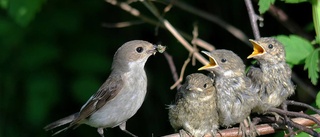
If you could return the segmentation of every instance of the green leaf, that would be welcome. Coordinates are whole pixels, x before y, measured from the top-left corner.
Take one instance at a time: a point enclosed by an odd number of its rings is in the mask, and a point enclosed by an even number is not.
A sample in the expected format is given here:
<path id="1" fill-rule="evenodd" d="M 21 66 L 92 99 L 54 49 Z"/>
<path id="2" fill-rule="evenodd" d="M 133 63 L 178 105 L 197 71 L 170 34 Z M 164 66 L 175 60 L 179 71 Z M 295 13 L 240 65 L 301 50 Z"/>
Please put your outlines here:
<path id="1" fill-rule="evenodd" d="M 318 71 L 319 73 L 319 54 L 320 48 L 318 48 L 315 50 L 306 58 L 305 63 L 304 70 L 308 69 L 308 76 L 311 80 L 312 84 L 316 85 L 318 81 L 319 76 Z"/>
<path id="2" fill-rule="evenodd" d="M 271 4 L 274 4 L 275 0 L 259 0 L 258 4 L 259 6 L 259 10 L 260 14 L 264 14 L 269 8 Z"/>
<path id="3" fill-rule="evenodd" d="M 317 94 L 316 99 L 316 105 L 319 109 L 320 107 L 320 90 Z"/>
<path id="4" fill-rule="evenodd" d="M 312 137 L 310 135 L 304 132 L 300 132 L 299 134 L 295 135 L 295 137 Z M 316 128 L 314 129 L 316 132 L 320 132 L 320 128 Z"/>
<path id="5" fill-rule="evenodd" d="M 297 3 L 306 2 L 308 0 L 285 0 L 285 3 L 293 3 L 291 4 Z"/>
<path id="6" fill-rule="evenodd" d="M 4 9 L 7 9 L 9 1 L 10 0 L 0 0 L 0 7 Z"/>
<path id="7" fill-rule="evenodd" d="M 298 64 L 302 64 L 303 62 L 306 58 L 314 49 L 310 42 L 303 38 L 295 35 L 291 35 L 287 36 L 283 35 L 279 35 L 275 37 L 278 40 L 284 45 L 286 52 L 286 61 L 290 64 L 296 65 Z"/>
<path id="8" fill-rule="evenodd" d="M 45 0 L 9 0 L 8 9 L 7 9 L 9 14 L 16 22 L 18 24 L 22 26 L 27 26 L 34 17 L 35 15 L 40 9 Z M 6 6 L 4 2 L 4 4 L 0 6 Z"/>
<path id="9" fill-rule="evenodd" d="M 311 0 L 312 8 L 312 12 L 314 25 L 316 33 L 316 42 L 319 43 L 320 43 L 320 2 L 317 0 Z"/>

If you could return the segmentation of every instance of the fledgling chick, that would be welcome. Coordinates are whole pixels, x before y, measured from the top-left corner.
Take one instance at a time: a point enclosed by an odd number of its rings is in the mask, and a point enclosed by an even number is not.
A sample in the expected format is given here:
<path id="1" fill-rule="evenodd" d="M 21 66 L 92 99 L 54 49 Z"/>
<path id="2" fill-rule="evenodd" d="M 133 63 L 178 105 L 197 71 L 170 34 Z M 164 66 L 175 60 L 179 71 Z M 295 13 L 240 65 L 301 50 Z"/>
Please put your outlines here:
<path id="1" fill-rule="evenodd" d="M 257 90 L 259 96 L 262 102 L 262 104 L 253 109 L 253 112 L 264 113 L 268 108 L 273 107 L 277 107 L 283 103 L 286 99 L 294 93 L 295 87 L 291 79 L 291 75 L 292 71 L 288 64 L 286 64 L 284 46 L 278 41 L 274 38 L 268 37 L 264 37 L 266 38 L 261 38 L 257 40 L 248 40 L 254 45 L 254 50 L 252 54 L 247 57 L 249 58 L 253 58 L 258 61 L 259 67 L 251 66 L 247 74 L 247 75 L 252 81 L 253 85 Z"/>
<path id="2" fill-rule="evenodd" d="M 252 109 L 259 101 L 253 93 L 250 79 L 245 76 L 245 66 L 241 58 L 231 51 L 227 50 L 219 49 L 221 50 L 215 50 L 211 52 L 201 51 L 209 57 L 210 63 L 198 69 L 201 70 L 207 70 L 215 74 L 215 85 L 217 92 L 217 108 L 219 117 L 219 121 L 220 125 L 225 127 L 229 127 L 235 124 L 240 123 L 240 127 L 242 131 L 244 131 L 242 126 L 245 126 L 241 123 L 250 115 Z"/>
<path id="3" fill-rule="evenodd" d="M 218 117 L 216 105 L 216 91 L 213 85 L 213 79 L 203 74 L 199 73 L 195 73 L 187 76 L 184 84 L 182 85 L 177 93 L 176 98 L 175 104 L 169 106 L 169 119 L 172 126 L 176 131 L 182 129 L 186 131 L 190 134 L 195 137 L 202 137 L 208 134 L 212 136 L 216 135 L 216 131 L 218 128 Z"/>

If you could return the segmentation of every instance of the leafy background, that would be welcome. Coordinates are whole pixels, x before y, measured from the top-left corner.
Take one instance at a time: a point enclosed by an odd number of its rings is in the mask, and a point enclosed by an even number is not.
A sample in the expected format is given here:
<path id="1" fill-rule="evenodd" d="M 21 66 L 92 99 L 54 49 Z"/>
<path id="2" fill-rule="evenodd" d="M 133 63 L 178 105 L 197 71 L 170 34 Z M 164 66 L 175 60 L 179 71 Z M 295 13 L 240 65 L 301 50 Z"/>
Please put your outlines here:
<path id="1" fill-rule="evenodd" d="M 50 136 L 52 132 L 44 132 L 43 127 L 48 123 L 78 111 L 83 104 L 99 87 L 109 75 L 113 55 L 117 48 L 127 41 L 135 39 L 141 39 L 156 43 L 161 43 L 167 46 L 167 52 L 171 54 L 179 71 L 184 61 L 188 57 L 188 53 L 174 37 L 167 31 L 146 23 L 123 28 L 109 28 L 103 27 L 102 23 L 113 23 L 139 20 L 118 8 L 101 0 L 34 0 L 30 1 L 18 0 L 0 0 L 0 132 L 0 137 L 31 137 Z M 127 122 L 127 129 L 139 136 L 158 136 L 174 133 L 167 119 L 167 105 L 174 100 L 175 90 L 168 89 L 174 82 L 166 60 L 162 54 L 158 54 L 149 59 L 145 67 L 148 75 L 148 94 L 142 107 L 135 116 Z M 267 12 L 263 15 L 264 19 L 263 26 L 260 30 L 262 36 L 275 36 L 285 44 L 288 60 L 297 76 L 312 91 L 318 91 L 319 49 L 315 41 L 308 40 L 293 34 Z M 217 25 L 180 9 L 173 7 L 165 16 L 173 25 L 191 35 L 194 23 L 199 26 L 199 37 L 219 48 L 230 49 L 243 58 L 246 64 L 250 65 L 252 60 L 245 59 L 252 51 L 251 47 L 240 41 Z M 218 0 L 210 1 L 198 1 L 186 0 L 185 2 L 216 16 L 242 30 L 249 38 L 253 38 L 248 16 L 244 1 L 235 0 L 227 1 Z M 288 4 L 283 1 L 261 0 L 259 4 L 254 2 L 255 11 L 265 12 L 268 8 L 269 4 L 273 3 L 289 15 L 291 20 L 295 22 L 307 33 L 316 39 L 317 35 L 313 27 L 318 25 L 313 19 L 318 8 L 308 2 L 303 1 L 297 4 Z M 315 103 L 316 93 L 297 85 L 297 92 L 291 99 L 311 104 Z M 99 136 L 96 129 L 83 125 L 74 130 L 69 130 L 58 135 L 59 137 L 68 136 Z M 128 136 L 117 128 L 107 130 L 105 136 Z M 141 3 L 137 2 L 131 4 L 146 15 L 153 16 Z M 197 66 L 187 66 L 186 74 L 194 73 L 202 65 L 197 62 Z M 158 3 L 157 8 L 161 9 L 166 6 Z M 268 136 L 283 136 L 281 131 L 277 134 Z M 292 108 L 298 110 L 302 108 Z"/>

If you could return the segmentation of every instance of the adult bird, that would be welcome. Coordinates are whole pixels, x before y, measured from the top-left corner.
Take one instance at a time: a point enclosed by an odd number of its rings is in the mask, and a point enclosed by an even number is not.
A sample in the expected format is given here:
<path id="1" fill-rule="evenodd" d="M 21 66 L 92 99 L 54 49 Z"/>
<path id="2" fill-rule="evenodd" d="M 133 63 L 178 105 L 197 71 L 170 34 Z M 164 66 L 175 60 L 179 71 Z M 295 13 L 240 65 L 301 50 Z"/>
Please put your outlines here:
<path id="1" fill-rule="evenodd" d="M 63 118 L 48 125 L 43 129 L 47 130 L 51 130 L 62 125 L 69 124 L 66 128 L 56 132 L 54 135 L 59 133 L 64 130 L 84 124 L 97 128 L 98 132 L 102 137 L 104 136 L 103 131 L 104 128 L 111 128 L 119 126 L 121 130 L 135 137 L 135 135 L 126 130 L 126 121 L 132 117 L 136 113 L 143 103 L 147 90 L 147 79 L 144 67 L 147 60 L 150 56 L 156 53 L 158 47 L 146 41 L 138 40 L 133 40 L 124 44 L 118 49 L 114 55 L 112 64 L 111 73 L 107 79 L 98 90 L 82 107 L 79 112 L 73 114 L 67 117 Z"/>

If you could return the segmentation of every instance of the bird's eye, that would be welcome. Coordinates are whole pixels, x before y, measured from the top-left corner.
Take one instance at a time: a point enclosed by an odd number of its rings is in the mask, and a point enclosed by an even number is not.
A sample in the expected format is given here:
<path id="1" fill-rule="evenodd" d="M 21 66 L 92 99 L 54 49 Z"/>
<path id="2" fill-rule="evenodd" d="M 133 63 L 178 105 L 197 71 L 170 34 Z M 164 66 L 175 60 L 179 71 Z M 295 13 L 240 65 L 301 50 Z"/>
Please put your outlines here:
<path id="1" fill-rule="evenodd" d="M 137 46 L 136 51 L 139 53 L 143 52 L 143 48 L 142 47 L 138 47 Z"/>
<path id="2" fill-rule="evenodd" d="M 225 58 L 222 58 L 221 61 L 223 63 L 227 61 Z"/>
<path id="3" fill-rule="evenodd" d="M 203 87 L 206 88 L 207 88 L 207 84 L 204 84 Z"/>
<path id="4" fill-rule="evenodd" d="M 273 47 L 272 43 L 271 45 L 270 43 L 268 46 L 269 49 L 272 49 Z"/>

